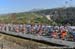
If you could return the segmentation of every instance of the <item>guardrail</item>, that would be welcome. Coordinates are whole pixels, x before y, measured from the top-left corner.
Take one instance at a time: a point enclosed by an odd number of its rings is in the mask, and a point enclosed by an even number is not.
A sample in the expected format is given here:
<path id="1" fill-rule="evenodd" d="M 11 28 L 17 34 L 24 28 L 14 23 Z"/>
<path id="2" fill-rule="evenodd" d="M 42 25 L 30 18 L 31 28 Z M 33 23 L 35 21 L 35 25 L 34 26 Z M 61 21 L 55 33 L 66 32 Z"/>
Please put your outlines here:
<path id="1" fill-rule="evenodd" d="M 32 39 L 40 41 L 44 41 L 45 42 L 57 44 L 61 45 L 65 45 L 65 46 L 73 48 L 74 46 L 75 48 L 75 42 L 62 40 L 60 39 L 48 38 L 41 36 L 37 36 L 29 34 L 24 34 L 20 32 L 19 33 L 7 31 L 0 31 L 2 33 L 3 33 L 11 35 L 18 36 L 26 38 Z"/>

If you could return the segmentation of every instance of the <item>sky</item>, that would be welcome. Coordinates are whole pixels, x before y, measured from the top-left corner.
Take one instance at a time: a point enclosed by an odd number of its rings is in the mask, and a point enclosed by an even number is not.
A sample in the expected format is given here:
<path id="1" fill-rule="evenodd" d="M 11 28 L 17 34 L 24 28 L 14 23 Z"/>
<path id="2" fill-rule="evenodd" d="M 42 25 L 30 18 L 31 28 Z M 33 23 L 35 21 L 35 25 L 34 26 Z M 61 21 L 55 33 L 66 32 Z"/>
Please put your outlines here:
<path id="1" fill-rule="evenodd" d="M 21 12 L 28 11 L 32 9 L 50 9 L 48 8 L 52 9 L 50 8 L 62 7 L 70 5 L 74 6 L 75 5 L 74 1 L 75 3 L 75 0 L 70 1 L 68 0 L 0 0 L 0 14 L 12 13 L 17 12 Z M 65 4 L 65 1 L 67 1 L 69 2 Z"/>

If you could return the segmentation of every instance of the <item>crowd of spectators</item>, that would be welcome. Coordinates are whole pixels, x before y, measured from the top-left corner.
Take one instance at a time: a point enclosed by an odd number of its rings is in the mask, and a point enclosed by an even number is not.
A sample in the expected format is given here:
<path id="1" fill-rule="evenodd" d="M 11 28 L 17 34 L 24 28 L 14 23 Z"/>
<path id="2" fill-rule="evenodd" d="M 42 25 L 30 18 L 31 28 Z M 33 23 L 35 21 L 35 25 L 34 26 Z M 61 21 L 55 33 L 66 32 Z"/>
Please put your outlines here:
<path id="1" fill-rule="evenodd" d="M 72 41 L 73 40 L 73 36 L 71 34 L 70 36 L 71 28 L 68 26 L 52 26 L 39 24 L 31 25 L 33 24 L 27 24 L 29 25 L 25 24 L 0 24 L 0 31 L 9 31 L 19 33 L 20 32 L 24 34 L 32 34 L 38 36 L 46 36 L 47 38 L 47 36 L 51 38 L 59 39 L 66 40 L 69 38 L 70 40 L 70 37 Z"/>

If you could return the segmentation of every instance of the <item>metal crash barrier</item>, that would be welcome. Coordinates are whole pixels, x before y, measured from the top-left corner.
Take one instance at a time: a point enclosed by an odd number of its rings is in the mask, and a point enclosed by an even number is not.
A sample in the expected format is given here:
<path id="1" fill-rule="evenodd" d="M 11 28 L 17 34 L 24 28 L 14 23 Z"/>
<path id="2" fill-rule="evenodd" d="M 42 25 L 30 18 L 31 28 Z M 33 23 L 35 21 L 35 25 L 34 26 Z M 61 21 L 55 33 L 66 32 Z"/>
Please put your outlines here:
<path id="1" fill-rule="evenodd" d="M 49 38 L 48 38 L 41 36 L 37 36 L 29 34 L 25 34 L 13 32 L 7 31 L 0 31 L 1 33 L 5 33 L 6 34 L 18 36 L 31 39 L 42 41 L 52 43 L 62 45 L 64 45 L 72 48 L 75 47 L 75 42 L 67 41 L 59 39 Z"/>

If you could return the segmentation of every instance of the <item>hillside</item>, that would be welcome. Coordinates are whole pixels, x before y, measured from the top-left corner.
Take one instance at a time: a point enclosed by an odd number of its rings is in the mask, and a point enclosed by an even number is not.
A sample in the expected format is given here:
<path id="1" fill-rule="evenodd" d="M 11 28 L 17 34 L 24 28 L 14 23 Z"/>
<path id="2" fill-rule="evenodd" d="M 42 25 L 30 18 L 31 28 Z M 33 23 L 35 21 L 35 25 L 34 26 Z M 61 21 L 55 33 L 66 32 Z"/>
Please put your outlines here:
<path id="1" fill-rule="evenodd" d="M 62 24 L 63 25 L 68 24 L 75 25 L 74 21 L 75 23 L 75 18 L 74 20 L 75 16 L 75 7 L 68 7 L 66 8 L 57 8 L 49 9 L 37 10 L 33 11 L 35 10 L 27 12 L 15 13 L 5 15 L 1 15 L 0 18 L 0 22 L 3 23 L 1 22 L 8 23 L 23 23 L 27 24 L 36 23 L 46 24 L 53 25 L 57 25 L 55 24 L 61 25 Z M 48 17 L 46 16 L 49 15 Z M 49 20 L 50 19 L 52 20 Z"/>
<path id="2" fill-rule="evenodd" d="M 64 8 L 59 8 L 47 9 L 35 12 L 37 13 L 47 15 L 51 15 L 51 19 L 58 24 L 61 25 L 61 24 L 64 25 L 66 24 L 75 25 L 75 7 L 68 7 Z"/>
<path id="3" fill-rule="evenodd" d="M 0 16 L 0 20 L 1 24 L 2 22 L 7 23 L 23 23 L 27 24 L 36 23 L 49 24 L 51 23 L 50 20 L 49 21 L 46 17 L 36 13 L 32 12 L 25 12 L 21 13 L 15 13 L 7 15 L 2 16 L 4 15 Z"/>

